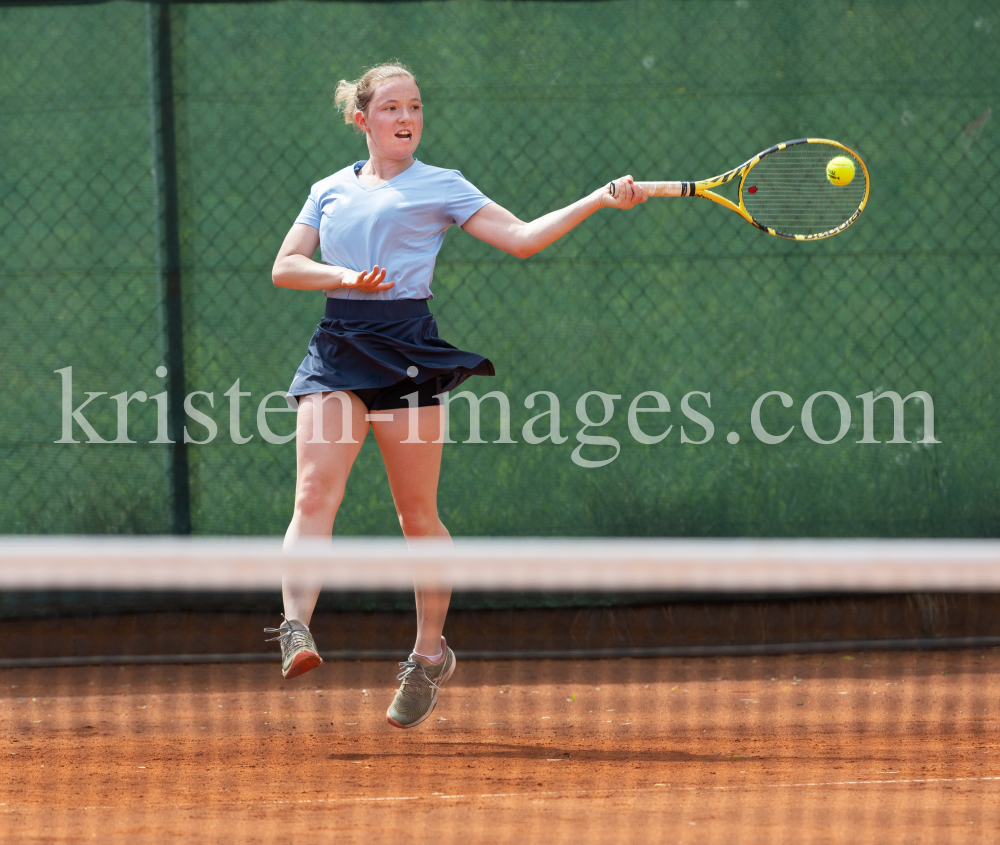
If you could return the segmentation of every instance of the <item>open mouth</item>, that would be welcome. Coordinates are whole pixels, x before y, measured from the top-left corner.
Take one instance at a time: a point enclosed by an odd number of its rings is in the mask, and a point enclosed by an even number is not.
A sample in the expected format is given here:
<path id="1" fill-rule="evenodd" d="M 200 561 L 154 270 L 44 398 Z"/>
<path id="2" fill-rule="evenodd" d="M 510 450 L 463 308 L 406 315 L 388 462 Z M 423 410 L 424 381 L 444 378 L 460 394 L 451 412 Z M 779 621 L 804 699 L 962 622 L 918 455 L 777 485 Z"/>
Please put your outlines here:
<path id="1" fill-rule="evenodd" d="M 412 133 L 408 130 L 401 130 L 394 135 L 398 138 L 408 141 L 412 139 Z"/>

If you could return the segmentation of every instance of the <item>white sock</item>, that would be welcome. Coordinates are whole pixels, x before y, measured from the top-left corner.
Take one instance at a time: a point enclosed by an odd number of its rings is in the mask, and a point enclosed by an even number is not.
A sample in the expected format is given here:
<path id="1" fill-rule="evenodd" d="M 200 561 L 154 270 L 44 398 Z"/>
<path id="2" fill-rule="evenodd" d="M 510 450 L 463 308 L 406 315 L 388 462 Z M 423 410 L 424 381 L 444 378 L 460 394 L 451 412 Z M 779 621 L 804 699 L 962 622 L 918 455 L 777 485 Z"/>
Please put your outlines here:
<path id="1" fill-rule="evenodd" d="M 422 654 L 414 651 L 414 653 L 436 664 L 441 662 L 444 657 L 444 649 L 443 645 L 441 650 L 438 654 L 433 656 L 429 655 Z"/>

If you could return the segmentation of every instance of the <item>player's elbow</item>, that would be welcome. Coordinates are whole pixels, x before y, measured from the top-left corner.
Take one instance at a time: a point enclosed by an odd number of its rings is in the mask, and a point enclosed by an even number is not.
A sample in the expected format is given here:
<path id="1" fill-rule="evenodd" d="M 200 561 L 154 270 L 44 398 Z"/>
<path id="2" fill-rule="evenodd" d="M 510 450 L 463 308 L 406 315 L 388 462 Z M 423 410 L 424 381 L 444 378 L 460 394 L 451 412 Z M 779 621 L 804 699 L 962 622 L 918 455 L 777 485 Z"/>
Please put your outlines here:
<path id="1" fill-rule="evenodd" d="M 527 241 L 517 240 L 507 251 L 516 258 L 525 259 L 530 257 L 538 252 L 541 248 Z"/>
<path id="2" fill-rule="evenodd" d="M 536 242 L 536 236 L 529 226 L 518 220 L 516 226 L 512 227 L 508 234 L 507 243 L 503 246 L 508 253 L 520 259 L 524 259 L 533 255 L 543 247 Z"/>
<path id="3" fill-rule="evenodd" d="M 281 258 L 280 258 L 274 262 L 272 269 L 272 281 L 275 287 L 286 287 L 285 270 Z"/>

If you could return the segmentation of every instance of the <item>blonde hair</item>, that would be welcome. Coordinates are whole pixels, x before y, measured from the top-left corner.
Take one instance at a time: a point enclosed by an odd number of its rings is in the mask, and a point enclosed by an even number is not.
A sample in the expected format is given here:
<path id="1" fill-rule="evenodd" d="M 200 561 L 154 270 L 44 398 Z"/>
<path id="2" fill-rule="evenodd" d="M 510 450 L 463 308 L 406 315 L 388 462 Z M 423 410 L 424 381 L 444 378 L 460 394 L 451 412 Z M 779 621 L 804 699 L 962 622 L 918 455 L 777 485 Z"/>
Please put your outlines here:
<path id="1" fill-rule="evenodd" d="M 335 90 L 334 101 L 337 108 L 343 112 L 345 123 L 355 127 L 354 114 L 359 110 L 366 115 L 369 106 L 378 86 L 389 79 L 404 77 L 417 81 L 411 70 L 393 59 L 392 61 L 369 68 L 359 79 L 354 81 L 340 80 Z"/>

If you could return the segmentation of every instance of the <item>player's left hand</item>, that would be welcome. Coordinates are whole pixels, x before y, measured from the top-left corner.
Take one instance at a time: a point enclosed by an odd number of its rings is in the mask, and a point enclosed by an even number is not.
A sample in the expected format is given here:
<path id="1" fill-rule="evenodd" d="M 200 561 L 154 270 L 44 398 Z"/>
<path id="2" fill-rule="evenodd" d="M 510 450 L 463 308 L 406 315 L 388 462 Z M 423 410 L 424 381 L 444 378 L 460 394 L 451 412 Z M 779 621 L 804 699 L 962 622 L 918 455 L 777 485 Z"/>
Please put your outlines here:
<path id="1" fill-rule="evenodd" d="M 341 287 L 347 289 L 353 289 L 365 292 L 376 292 L 389 289 L 395 286 L 395 281 L 385 282 L 387 272 L 386 268 L 381 268 L 376 264 L 372 271 L 360 271 L 353 280 L 349 278 L 341 282 Z"/>
<path id="2" fill-rule="evenodd" d="M 610 207 L 625 210 L 632 208 L 636 204 L 647 201 L 648 196 L 644 188 L 634 182 L 632 175 L 626 175 L 615 180 L 605 187 L 601 199 L 602 207 Z"/>

